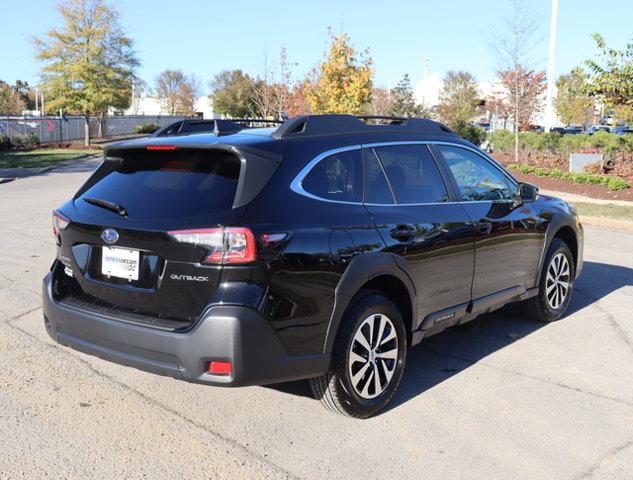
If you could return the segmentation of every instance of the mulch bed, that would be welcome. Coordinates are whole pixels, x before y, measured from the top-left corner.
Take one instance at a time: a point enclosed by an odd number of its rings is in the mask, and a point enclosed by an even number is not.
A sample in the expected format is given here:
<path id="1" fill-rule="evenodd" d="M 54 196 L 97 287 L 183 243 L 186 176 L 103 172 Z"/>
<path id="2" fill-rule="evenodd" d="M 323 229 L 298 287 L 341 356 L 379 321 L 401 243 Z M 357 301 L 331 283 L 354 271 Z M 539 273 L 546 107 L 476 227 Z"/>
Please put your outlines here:
<path id="1" fill-rule="evenodd" d="M 578 184 L 564 180 L 547 177 L 539 177 L 533 174 L 525 174 L 515 171 L 510 173 L 518 179 L 518 180 L 533 184 L 544 190 L 563 192 L 585 196 L 598 199 L 633 201 L 633 188 L 616 191 L 610 191 L 604 185 Z M 523 158 L 525 163 L 548 168 L 559 168 L 566 171 L 567 167 L 559 164 L 550 164 L 546 162 L 540 162 L 536 159 L 530 158 Z M 495 159 L 504 165 L 515 162 L 513 155 L 494 152 L 492 155 Z M 621 176 L 633 184 L 632 179 L 626 176 Z"/>

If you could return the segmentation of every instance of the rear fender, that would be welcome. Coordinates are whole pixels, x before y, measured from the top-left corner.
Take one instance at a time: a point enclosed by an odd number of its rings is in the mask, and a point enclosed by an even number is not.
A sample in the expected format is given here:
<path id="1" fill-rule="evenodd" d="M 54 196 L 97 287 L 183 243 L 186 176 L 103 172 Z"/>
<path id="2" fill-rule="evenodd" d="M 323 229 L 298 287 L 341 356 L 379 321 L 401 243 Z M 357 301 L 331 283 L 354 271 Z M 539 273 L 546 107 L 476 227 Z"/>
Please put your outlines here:
<path id="1" fill-rule="evenodd" d="M 351 301 L 364 284 L 372 279 L 382 275 L 391 275 L 399 279 L 406 287 L 410 296 L 414 314 L 417 310 L 415 286 L 407 270 L 406 262 L 396 255 L 383 252 L 376 252 L 356 256 L 349 264 L 335 290 L 335 301 L 329 324 L 324 347 L 324 354 L 332 351 L 334 342 L 340 322 Z"/>

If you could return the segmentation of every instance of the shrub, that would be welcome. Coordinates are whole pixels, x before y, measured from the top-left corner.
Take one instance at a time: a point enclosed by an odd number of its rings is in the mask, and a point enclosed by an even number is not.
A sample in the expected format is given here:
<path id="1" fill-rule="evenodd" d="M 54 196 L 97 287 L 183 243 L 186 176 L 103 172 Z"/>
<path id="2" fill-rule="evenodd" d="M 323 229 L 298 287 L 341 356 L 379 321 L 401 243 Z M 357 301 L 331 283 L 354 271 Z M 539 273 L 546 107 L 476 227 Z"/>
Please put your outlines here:
<path id="1" fill-rule="evenodd" d="M 134 129 L 134 133 L 141 134 L 149 134 L 153 133 L 159 129 L 160 125 L 153 123 L 149 123 L 135 126 Z"/>
<path id="2" fill-rule="evenodd" d="M 486 132 L 480 127 L 473 125 L 465 123 L 461 123 L 456 125 L 451 125 L 451 128 L 460 136 L 466 140 L 478 146 L 482 144 L 486 138 Z"/>
<path id="3" fill-rule="evenodd" d="M 489 134 L 488 135 L 488 141 L 492 144 L 494 149 L 503 152 L 510 151 L 513 149 L 514 141 L 514 135 L 509 131 L 504 129 L 502 130 L 498 130 Z"/>
<path id="4" fill-rule="evenodd" d="M 0 134 L 0 151 L 5 151 L 9 149 L 10 145 L 10 144 L 9 140 L 7 136 L 3 134 Z"/>
<path id="5" fill-rule="evenodd" d="M 32 132 L 28 132 L 30 133 L 17 135 L 10 137 L 9 147 L 16 149 L 31 149 L 36 147 L 40 145 L 40 140 L 38 136 Z"/>

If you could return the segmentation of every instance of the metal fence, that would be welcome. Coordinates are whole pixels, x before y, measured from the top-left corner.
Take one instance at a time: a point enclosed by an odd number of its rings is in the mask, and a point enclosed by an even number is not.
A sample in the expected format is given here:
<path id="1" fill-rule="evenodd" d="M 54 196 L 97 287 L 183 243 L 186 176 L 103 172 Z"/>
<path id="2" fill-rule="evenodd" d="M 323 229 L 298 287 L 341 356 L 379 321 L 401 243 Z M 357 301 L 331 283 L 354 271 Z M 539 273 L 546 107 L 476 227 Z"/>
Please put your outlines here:
<path id="1" fill-rule="evenodd" d="M 84 139 L 84 117 L 78 116 L 67 116 L 63 118 L 56 116 L 44 116 L 40 117 L 30 116 L 0 116 L 0 134 L 10 138 L 20 135 L 26 135 L 32 132 L 39 138 L 41 143 L 63 142 L 67 141 L 80 140 Z M 102 128 L 102 137 L 110 137 L 134 133 L 134 127 L 150 123 L 155 123 L 162 127 L 179 120 L 190 117 L 176 116 L 150 116 L 141 115 L 137 116 L 106 116 Z M 99 129 L 100 120 L 97 116 L 90 119 L 90 138 L 99 138 Z"/>

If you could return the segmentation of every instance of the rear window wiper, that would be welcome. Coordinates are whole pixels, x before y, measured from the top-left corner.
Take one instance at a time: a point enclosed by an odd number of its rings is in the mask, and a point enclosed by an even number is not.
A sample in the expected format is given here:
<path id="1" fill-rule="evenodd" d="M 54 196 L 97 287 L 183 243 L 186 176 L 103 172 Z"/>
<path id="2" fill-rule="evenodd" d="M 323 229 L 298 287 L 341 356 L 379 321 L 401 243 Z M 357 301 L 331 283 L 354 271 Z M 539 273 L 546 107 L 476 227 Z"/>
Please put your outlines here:
<path id="1" fill-rule="evenodd" d="M 91 204 L 114 212 L 124 217 L 128 217 L 128 213 L 126 209 L 120 205 L 106 200 L 95 198 L 83 198 L 84 201 Z"/>

